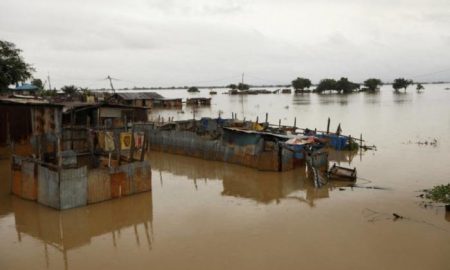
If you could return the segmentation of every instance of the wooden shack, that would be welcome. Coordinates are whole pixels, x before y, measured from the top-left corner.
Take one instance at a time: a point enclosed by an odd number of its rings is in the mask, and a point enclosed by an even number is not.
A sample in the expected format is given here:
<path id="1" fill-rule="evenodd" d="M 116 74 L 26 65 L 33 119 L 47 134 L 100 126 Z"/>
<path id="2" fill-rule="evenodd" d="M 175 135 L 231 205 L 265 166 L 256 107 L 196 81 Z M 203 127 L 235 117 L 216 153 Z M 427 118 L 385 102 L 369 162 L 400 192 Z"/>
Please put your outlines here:
<path id="1" fill-rule="evenodd" d="M 7 122 L 1 126 L 12 146 L 12 169 L 11 192 L 19 197 L 36 201 L 44 205 L 59 209 L 67 209 L 145 191 L 151 190 L 151 171 L 149 162 L 145 157 L 148 139 L 146 135 L 135 128 L 135 123 L 147 121 L 147 109 L 140 107 L 135 107 L 112 104 L 84 104 L 80 103 L 54 104 L 43 101 L 30 100 L 22 101 L 7 99 L 0 101 L 0 111 Z M 21 122 L 16 122 L 14 116 L 20 113 Z M 109 138 L 107 146 L 105 148 L 105 135 Z"/>
<path id="2" fill-rule="evenodd" d="M 120 92 L 114 94 L 105 101 L 110 104 L 118 104 L 143 107 L 151 108 L 155 100 L 161 100 L 165 98 L 159 94 L 155 92 Z"/>
<path id="3" fill-rule="evenodd" d="M 176 109 L 182 108 L 182 99 L 180 98 L 165 98 L 161 99 L 157 99 L 153 100 L 153 107 L 156 108 L 163 108 L 167 109 L 178 108 Z"/>
<path id="4" fill-rule="evenodd" d="M 186 105 L 201 106 L 210 106 L 211 104 L 211 98 L 187 98 L 186 103 Z"/>

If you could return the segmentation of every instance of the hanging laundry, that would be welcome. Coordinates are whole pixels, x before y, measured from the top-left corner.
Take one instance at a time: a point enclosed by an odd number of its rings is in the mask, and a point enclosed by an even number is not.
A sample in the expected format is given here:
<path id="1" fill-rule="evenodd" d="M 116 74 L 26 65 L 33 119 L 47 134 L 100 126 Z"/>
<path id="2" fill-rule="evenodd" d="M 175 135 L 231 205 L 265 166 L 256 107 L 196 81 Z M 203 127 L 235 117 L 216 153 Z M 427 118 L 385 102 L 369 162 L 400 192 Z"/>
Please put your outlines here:
<path id="1" fill-rule="evenodd" d="M 104 149 L 106 152 L 110 152 L 115 150 L 115 148 L 113 132 L 105 132 L 104 135 Z"/>
<path id="2" fill-rule="evenodd" d="M 144 133 L 142 132 L 135 132 L 134 135 L 134 140 L 135 148 L 139 149 L 143 147 L 144 135 Z"/>
<path id="3" fill-rule="evenodd" d="M 129 132 L 121 132 L 120 135 L 120 140 L 121 150 L 128 150 L 131 148 L 132 136 L 131 138 L 132 134 Z"/>
<path id="4" fill-rule="evenodd" d="M 103 150 L 105 150 L 105 132 L 103 131 L 99 131 L 97 134 L 97 139 L 99 147 L 100 148 Z"/>

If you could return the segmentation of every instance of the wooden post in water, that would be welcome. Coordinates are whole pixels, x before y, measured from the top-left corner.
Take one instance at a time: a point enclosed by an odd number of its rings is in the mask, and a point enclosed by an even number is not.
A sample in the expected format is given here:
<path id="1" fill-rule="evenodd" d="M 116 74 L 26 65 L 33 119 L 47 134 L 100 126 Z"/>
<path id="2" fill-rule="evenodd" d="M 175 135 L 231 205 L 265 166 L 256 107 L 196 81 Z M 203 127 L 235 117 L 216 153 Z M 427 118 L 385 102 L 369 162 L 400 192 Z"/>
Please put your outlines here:
<path id="1" fill-rule="evenodd" d="M 268 123 L 268 113 L 266 113 L 265 119 L 265 123 Z"/>
<path id="2" fill-rule="evenodd" d="M 296 117 L 294 117 L 294 126 L 292 127 L 296 128 Z"/>
<path id="3" fill-rule="evenodd" d="M 327 134 L 329 134 L 330 123 L 330 119 L 328 116 L 327 127 Z"/>
<path id="4" fill-rule="evenodd" d="M 281 129 L 281 119 L 279 119 L 279 129 Z"/>

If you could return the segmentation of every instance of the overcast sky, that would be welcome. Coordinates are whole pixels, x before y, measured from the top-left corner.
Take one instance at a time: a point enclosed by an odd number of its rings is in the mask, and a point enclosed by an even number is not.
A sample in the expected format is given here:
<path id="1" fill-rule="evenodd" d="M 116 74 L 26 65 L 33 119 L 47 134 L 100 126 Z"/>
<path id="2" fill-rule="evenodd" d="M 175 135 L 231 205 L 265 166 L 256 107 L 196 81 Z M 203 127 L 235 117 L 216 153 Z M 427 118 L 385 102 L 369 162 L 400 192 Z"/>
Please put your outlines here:
<path id="1" fill-rule="evenodd" d="M 121 80 L 114 83 L 121 87 L 146 86 L 222 85 L 240 81 L 240 73 L 245 72 L 245 81 L 251 84 L 288 83 L 297 76 L 309 77 L 314 83 L 324 77 L 338 78 L 342 76 L 358 82 L 370 77 L 378 77 L 385 81 L 389 81 L 396 77 L 405 77 L 421 81 L 450 80 L 450 0 L 444 0 L 349 0 L 345 1 L 331 0 L 304 1 L 300 0 L 140 0 L 134 1 L 102 0 L 0 0 L 0 39 L 13 42 L 21 49 L 26 60 L 36 67 L 35 78 L 45 78 L 49 72 L 53 86 L 59 87 L 68 83 L 93 88 L 109 86 L 104 79 L 108 74 Z"/>

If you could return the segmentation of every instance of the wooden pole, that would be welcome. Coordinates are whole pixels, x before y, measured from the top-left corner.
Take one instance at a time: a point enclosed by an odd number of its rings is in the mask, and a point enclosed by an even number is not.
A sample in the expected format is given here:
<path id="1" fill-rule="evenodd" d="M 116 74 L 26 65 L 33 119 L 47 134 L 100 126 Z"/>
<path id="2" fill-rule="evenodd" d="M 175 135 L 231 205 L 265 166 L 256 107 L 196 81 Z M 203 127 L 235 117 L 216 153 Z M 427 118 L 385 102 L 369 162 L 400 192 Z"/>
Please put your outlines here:
<path id="1" fill-rule="evenodd" d="M 327 127 L 327 134 L 329 134 L 330 124 L 330 119 L 328 116 Z"/>
<path id="2" fill-rule="evenodd" d="M 257 125 L 259 121 L 259 117 L 257 115 L 256 120 Z"/>
<path id="3" fill-rule="evenodd" d="M 281 119 L 279 119 L 279 128 L 281 128 Z"/>
<path id="4" fill-rule="evenodd" d="M 265 119 L 265 123 L 268 123 L 268 113 L 266 113 Z"/>
<path id="5" fill-rule="evenodd" d="M 294 126 L 292 127 L 296 128 L 296 117 L 294 117 Z"/>
<path id="6" fill-rule="evenodd" d="M 129 160 L 131 163 L 134 159 L 135 144 L 134 137 L 134 130 L 135 132 L 134 123 L 131 130 L 131 144 Z"/>

